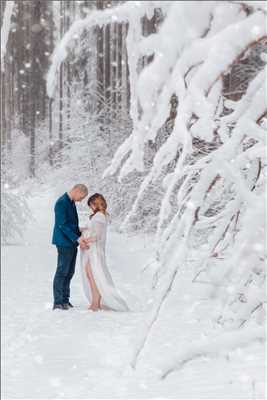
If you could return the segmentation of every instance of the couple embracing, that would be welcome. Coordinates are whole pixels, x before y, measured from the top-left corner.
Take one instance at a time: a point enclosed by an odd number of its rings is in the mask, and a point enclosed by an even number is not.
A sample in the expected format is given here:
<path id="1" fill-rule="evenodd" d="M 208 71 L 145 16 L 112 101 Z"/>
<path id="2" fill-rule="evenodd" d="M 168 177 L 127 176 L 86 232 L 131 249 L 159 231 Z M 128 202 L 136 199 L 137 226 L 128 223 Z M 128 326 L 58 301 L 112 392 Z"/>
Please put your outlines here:
<path id="1" fill-rule="evenodd" d="M 88 221 L 85 227 L 79 227 L 78 215 L 75 203 L 81 201 L 86 198 L 88 194 L 88 190 L 86 186 L 82 184 L 77 184 L 70 191 L 63 194 L 56 202 L 54 210 L 55 212 L 55 222 L 52 242 L 57 248 L 57 267 L 53 283 L 54 304 L 53 309 L 67 310 L 73 307 L 70 301 L 70 283 L 75 271 L 75 267 L 78 248 L 80 246 L 80 253 L 82 284 L 84 292 L 89 304 L 88 309 L 91 311 L 105 310 L 122 311 L 129 311 L 127 304 L 118 292 L 115 286 L 110 273 L 107 267 L 105 251 L 107 227 L 109 220 L 109 215 L 107 211 L 107 204 L 105 199 L 101 194 L 97 193 L 89 197 L 87 203 L 91 212 L 88 216 Z"/>

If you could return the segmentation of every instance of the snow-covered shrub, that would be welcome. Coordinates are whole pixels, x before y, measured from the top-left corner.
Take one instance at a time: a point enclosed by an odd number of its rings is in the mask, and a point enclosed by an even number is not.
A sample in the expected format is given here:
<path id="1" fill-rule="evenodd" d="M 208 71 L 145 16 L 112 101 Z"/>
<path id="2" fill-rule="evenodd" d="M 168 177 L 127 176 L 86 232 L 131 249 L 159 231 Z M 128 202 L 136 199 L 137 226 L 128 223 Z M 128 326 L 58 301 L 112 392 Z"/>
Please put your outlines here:
<path id="1" fill-rule="evenodd" d="M 3 184 L 1 191 L 1 242 L 5 244 L 23 239 L 24 232 L 27 225 L 31 219 L 31 215 L 29 207 L 27 201 L 24 196 L 20 195 L 17 190 L 13 190 L 9 188 L 7 184 Z"/>

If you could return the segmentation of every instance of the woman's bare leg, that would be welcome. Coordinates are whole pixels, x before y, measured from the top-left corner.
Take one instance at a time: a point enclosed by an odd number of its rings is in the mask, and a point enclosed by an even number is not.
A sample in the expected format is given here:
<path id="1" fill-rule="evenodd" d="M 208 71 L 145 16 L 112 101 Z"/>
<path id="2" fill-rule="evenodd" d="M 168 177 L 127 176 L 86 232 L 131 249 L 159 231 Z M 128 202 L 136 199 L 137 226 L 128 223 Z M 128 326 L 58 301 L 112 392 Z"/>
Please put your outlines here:
<path id="1" fill-rule="evenodd" d="M 100 303 L 101 297 L 100 293 L 98 289 L 95 281 L 93 275 L 90 264 L 88 262 L 85 267 L 86 274 L 89 282 L 92 294 L 92 305 L 88 308 L 94 310 L 92 311 L 97 311 L 100 307 Z"/>

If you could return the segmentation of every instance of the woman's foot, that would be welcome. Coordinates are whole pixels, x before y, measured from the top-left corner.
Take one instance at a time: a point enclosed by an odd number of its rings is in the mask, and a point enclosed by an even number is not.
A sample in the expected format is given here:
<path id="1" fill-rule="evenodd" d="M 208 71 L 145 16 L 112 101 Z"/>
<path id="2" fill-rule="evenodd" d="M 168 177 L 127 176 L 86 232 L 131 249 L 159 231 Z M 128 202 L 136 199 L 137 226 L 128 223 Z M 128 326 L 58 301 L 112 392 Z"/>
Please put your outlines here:
<path id="1" fill-rule="evenodd" d="M 99 305 L 94 303 L 92 303 L 88 308 L 88 310 L 97 311 L 98 311 L 99 307 Z"/>

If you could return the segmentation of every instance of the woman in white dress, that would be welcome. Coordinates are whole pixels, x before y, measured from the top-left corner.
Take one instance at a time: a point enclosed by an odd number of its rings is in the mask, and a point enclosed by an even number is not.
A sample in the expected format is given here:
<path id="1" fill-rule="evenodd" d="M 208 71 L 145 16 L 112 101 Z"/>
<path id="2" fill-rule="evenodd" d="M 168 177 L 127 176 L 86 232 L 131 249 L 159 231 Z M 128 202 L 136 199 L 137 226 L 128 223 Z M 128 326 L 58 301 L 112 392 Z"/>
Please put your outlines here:
<path id="1" fill-rule="evenodd" d="M 109 271 L 106 264 L 105 248 L 106 244 L 106 234 L 108 221 L 107 204 L 105 198 L 100 194 L 96 193 L 88 199 L 88 206 L 92 209 L 93 213 L 90 217 L 87 226 L 81 229 L 83 237 L 91 237 L 90 249 L 81 250 L 81 272 L 84 291 L 89 303 L 89 310 L 96 311 L 100 309 L 108 309 L 116 311 L 129 311 L 127 304 L 117 291 Z"/>

